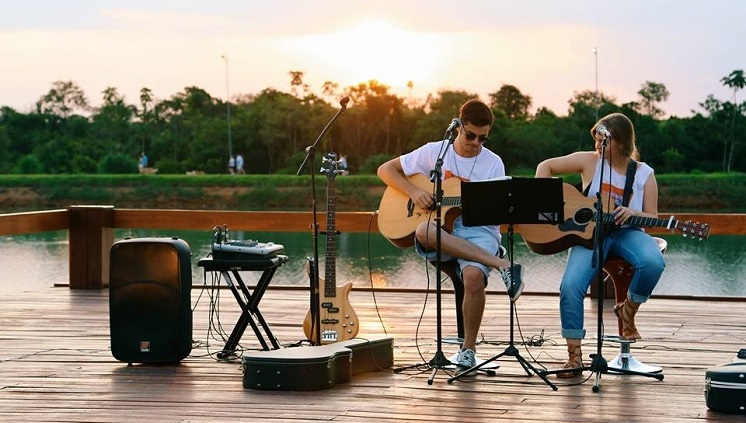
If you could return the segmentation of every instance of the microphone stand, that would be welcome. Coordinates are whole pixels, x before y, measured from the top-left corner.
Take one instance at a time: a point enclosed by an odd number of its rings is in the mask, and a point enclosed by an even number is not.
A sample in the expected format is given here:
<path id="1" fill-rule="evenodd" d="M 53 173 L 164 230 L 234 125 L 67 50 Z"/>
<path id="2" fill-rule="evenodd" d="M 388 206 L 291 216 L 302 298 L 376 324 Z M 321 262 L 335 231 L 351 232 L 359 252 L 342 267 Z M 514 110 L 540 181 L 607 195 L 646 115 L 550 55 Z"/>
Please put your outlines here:
<path id="1" fill-rule="evenodd" d="M 596 354 L 591 356 L 591 363 L 590 370 L 595 373 L 595 381 L 591 391 L 599 393 L 601 373 L 608 373 L 608 365 L 606 360 L 602 357 L 603 337 L 603 304 L 604 300 L 603 265 L 605 257 L 605 227 L 603 217 L 603 204 L 601 191 L 603 182 L 603 175 L 606 159 L 604 158 L 609 136 L 608 134 L 604 134 L 604 138 L 601 147 L 601 159 L 598 190 L 596 193 L 595 217 L 596 225 L 594 235 L 594 253 L 592 257 L 592 267 L 597 270 L 598 295 L 597 304 L 597 343 Z"/>
<path id="2" fill-rule="evenodd" d="M 435 217 L 434 221 L 437 229 L 436 234 L 436 258 L 435 262 L 436 274 L 436 342 L 437 348 L 434 357 L 430 360 L 429 364 L 432 368 L 432 373 L 427 382 L 431 386 L 438 370 L 452 364 L 449 359 L 445 357 L 442 348 L 442 268 L 441 235 L 442 225 L 442 203 L 443 199 L 442 180 L 442 167 L 444 158 L 449 148 L 454 143 L 456 135 L 456 127 L 452 124 L 447 131 L 445 138 L 447 142 L 443 151 L 436 161 L 435 167 L 430 174 L 430 179 L 435 185 Z"/>
<path id="3" fill-rule="evenodd" d="M 604 245 L 604 233 L 605 229 L 603 219 L 603 205 L 601 191 L 601 187 L 603 183 L 603 174 L 605 166 L 605 153 L 609 138 L 609 134 L 604 134 L 604 139 L 601 145 L 601 163 L 598 176 L 599 182 L 599 189 L 596 193 L 595 215 L 594 218 L 596 225 L 594 229 L 594 249 L 592 257 L 592 267 L 597 270 L 598 295 L 597 322 L 597 346 L 596 353 L 590 355 L 591 359 L 591 364 L 587 366 L 540 372 L 540 376 L 563 373 L 588 370 L 596 374 L 593 392 L 599 392 L 600 388 L 600 378 L 602 373 L 608 373 L 608 365 L 606 360 L 602 357 L 603 335 L 603 311 L 604 289 L 603 279 Z"/>
<path id="4" fill-rule="evenodd" d="M 432 368 L 432 372 L 427 381 L 428 385 L 432 385 L 437 371 L 452 364 L 450 360 L 446 358 L 442 350 L 442 316 L 441 312 L 442 296 L 441 282 L 442 272 L 441 237 L 442 203 L 443 199 L 442 182 L 442 167 L 445 156 L 449 148 L 454 143 L 456 136 L 456 129 L 460 124 L 459 119 L 454 119 L 446 132 L 444 139 L 445 147 L 440 155 L 437 159 L 434 167 L 430 173 L 430 181 L 435 184 L 435 216 L 434 220 L 437 229 L 436 234 L 436 257 L 435 261 L 436 275 L 436 342 L 437 348 L 434 356 L 426 365 Z M 397 373 L 412 368 L 420 367 L 422 363 L 409 366 L 401 367 L 393 370 Z"/>
<path id="5" fill-rule="evenodd" d="M 319 259 L 317 205 L 315 181 L 315 172 L 312 168 L 310 172 L 311 177 L 312 195 L 312 211 L 313 221 L 312 225 L 313 251 L 313 257 L 307 259 L 311 262 L 310 271 L 310 306 L 312 326 L 311 332 L 315 337 L 318 344 L 321 344 L 319 314 L 319 280 L 318 263 Z M 304 168 L 309 162 L 312 167 L 315 160 L 316 146 L 339 116 L 346 110 L 350 98 L 346 96 L 340 100 L 340 108 L 323 129 L 313 144 L 305 149 L 306 155 L 296 174 L 301 177 Z M 310 337 L 312 345 L 314 336 Z"/>

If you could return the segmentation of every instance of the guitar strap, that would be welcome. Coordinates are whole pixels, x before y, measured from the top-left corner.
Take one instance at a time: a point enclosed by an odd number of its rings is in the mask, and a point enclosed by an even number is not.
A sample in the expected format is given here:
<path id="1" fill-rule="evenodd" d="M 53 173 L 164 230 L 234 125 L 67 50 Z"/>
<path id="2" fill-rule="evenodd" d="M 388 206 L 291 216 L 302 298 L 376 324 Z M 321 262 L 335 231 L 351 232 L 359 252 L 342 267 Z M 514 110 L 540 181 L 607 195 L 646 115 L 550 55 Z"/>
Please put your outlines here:
<path id="1" fill-rule="evenodd" d="M 632 192 L 632 187 L 637 167 L 636 161 L 630 158 L 629 161 L 626 176 L 625 186 L 623 196 L 623 207 L 628 207 Z"/>
<path id="2" fill-rule="evenodd" d="M 630 158 L 628 164 L 625 181 L 625 186 L 623 194 L 622 204 L 624 207 L 628 207 L 632 192 L 632 187 L 637 167 L 637 162 Z M 606 223 L 605 226 L 606 233 L 610 233 L 615 231 L 620 228 L 612 223 Z"/>

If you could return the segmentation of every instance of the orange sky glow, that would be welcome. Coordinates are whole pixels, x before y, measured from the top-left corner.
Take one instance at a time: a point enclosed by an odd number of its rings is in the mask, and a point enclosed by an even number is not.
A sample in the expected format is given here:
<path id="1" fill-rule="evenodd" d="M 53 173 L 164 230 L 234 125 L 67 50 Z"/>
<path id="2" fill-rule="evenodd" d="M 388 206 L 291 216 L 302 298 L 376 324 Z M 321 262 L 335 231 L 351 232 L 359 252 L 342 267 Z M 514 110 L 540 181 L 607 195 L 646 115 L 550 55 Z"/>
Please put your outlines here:
<path id="1" fill-rule="evenodd" d="M 736 0 L 631 1 L 623 5 L 608 0 L 559 2 L 539 0 L 523 6 L 511 1 L 463 0 L 456 5 L 441 0 L 377 1 L 318 0 L 311 2 L 280 0 L 269 2 L 159 2 L 114 0 L 109 2 L 18 2 L 4 7 L 6 13 L 0 14 L 0 57 L 4 58 L 0 83 L 0 103 L 27 113 L 56 80 L 73 80 L 82 87 L 93 105 L 100 104 L 103 89 L 115 86 L 128 102 L 137 104 L 140 88 L 149 87 L 159 100 L 167 98 L 189 86 L 201 87 L 217 98 L 256 93 L 267 87 L 290 92 L 290 71 L 301 71 L 311 92 L 321 95 L 323 82 L 337 82 L 341 88 L 374 79 L 390 87 L 393 93 L 419 102 L 443 89 L 464 90 L 485 98 L 504 84 L 514 85 L 533 99 L 532 110 L 544 106 L 563 116 L 574 91 L 593 90 L 597 81 L 601 92 L 616 99 L 619 104 L 637 100 L 637 92 L 646 81 L 665 83 L 672 96 L 661 106 L 669 115 L 689 116 L 710 93 L 726 102 L 733 94 L 720 83 L 721 78 L 746 65 L 746 54 L 739 44 L 746 36 L 746 26 L 741 23 L 746 3 Z"/>

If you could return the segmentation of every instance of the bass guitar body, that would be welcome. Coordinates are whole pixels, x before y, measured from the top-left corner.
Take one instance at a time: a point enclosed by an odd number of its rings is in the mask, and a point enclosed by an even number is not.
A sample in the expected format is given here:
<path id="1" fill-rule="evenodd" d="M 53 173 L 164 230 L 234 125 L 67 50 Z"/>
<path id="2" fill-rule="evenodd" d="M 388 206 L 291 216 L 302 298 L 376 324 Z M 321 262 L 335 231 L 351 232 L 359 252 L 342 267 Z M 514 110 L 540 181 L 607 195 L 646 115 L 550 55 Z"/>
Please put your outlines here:
<path id="1" fill-rule="evenodd" d="M 318 300 L 317 316 L 309 309 L 303 323 L 304 335 L 315 345 L 322 345 L 354 338 L 359 330 L 359 323 L 358 318 L 349 301 L 349 294 L 352 288 L 352 284 L 348 283 L 340 287 L 333 287 L 331 292 L 326 292 L 324 277 L 319 279 L 319 286 L 316 291 L 320 293 Z M 317 323 L 320 330 L 315 330 Z M 309 277 L 314 276 L 309 272 Z"/>

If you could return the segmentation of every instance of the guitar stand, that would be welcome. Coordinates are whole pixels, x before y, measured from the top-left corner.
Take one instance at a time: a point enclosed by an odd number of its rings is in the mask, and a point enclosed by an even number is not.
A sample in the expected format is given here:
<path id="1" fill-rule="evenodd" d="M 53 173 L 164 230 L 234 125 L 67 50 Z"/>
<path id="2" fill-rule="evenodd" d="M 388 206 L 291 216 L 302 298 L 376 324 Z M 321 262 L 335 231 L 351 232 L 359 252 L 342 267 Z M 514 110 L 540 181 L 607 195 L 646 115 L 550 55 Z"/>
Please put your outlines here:
<path id="1" fill-rule="evenodd" d="M 557 178 L 527 178 L 508 177 L 498 180 L 475 182 L 461 182 L 463 224 L 467 226 L 493 225 L 508 224 L 508 253 L 510 261 L 511 275 L 514 275 L 514 224 L 556 224 L 564 219 L 562 180 Z M 550 387 L 555 391 L 559 389 L 521 355 L 514 342 L 514 301 L 510 300 L 510 333 L 509 344 L 503 352 L 475 366 L 460 373 L 448 380 L 449 384 L 464 375 L 479 369 L 485 365 L 504 356 L 513 357 L 517 360 L 529 376 L 536 374 Z"/>

